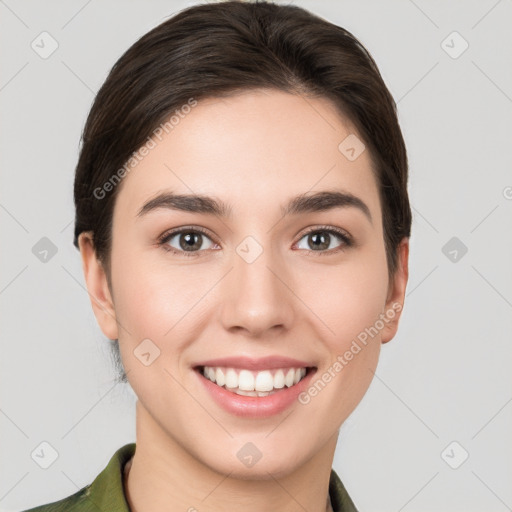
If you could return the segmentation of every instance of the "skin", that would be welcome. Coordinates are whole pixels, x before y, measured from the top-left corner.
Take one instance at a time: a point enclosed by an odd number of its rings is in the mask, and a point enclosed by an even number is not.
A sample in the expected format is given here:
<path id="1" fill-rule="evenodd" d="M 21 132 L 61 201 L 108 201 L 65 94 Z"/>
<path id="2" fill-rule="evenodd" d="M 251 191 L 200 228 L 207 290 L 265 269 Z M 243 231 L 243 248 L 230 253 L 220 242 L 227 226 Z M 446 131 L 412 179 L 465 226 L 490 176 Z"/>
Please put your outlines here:
<path id="1" fill-rule="evenodd" d="M 339 428 L 365 395 L 378 362 L 381 344 L 393 339 L 400 319 L 400 312 L 306 405 L 296 402 L 281 414 L 256 420 L 229 414 L 212 401 L 191 366 L 201 360 L 235 355 L 250 356 L 282 355 L 312 362 L 321 376 L 348 349 L 356 336 L 397 303 L 403 304 L 408 275 L 408 238 L 398 247 L 399 266 L 392 280 L 388 279 L 380 202 L 368 150 L 351 162 L 337 149 L 341 141 L 354 131 L 327 100 L 265 90 L 254 90 L 223 99 L 202 100 L 124 179 L 114 208 L 111 265 L 112 290 L 108 286 L 105 272 L 96 257 L 89 232 L 79 236 L 85 278 L 98 325 L 109 339 L 119 339 L 122 359 L 130 384 L 137 396 L 136 415 L 137 446 L 126 485 L 129 504 L 134 512 L 196 509 L 202 511 L 232 510 L 235 503 L 246 511 L 297 510 L 299 504 L 310 512 L 325 511 L 329 479 Z M 142 205 L 163 189 L 185 194 L 194 193 L 213 196 L 232 205 L 233 218 L 163 209 L 136 217 Z M 280 207 L 296 194 L 334 189 L 349 192 L 363 200 L 371 211 L 372 222 L 354 207 L 282 217 Z M 198 226 L 210 231 L 194 258 L 168 252 L 156 242 L 165 231 L 183 226 Z M 332 234 L 330 249 L 313 252 L 304 229 L 324 225 L 341 228 L 352 236 L 356 245 L 336 251 L 344 242 Z M 236 253 L 237 246 L 249 234 L 258 241 L 264 252 L 250 265 Z M 150 366 L 144 366 L 132 352 L 147 337 L 162 351 Z M 248 441 L 256 445 L 263 457 L 249 469 L 235 455 Z M 179 234 L 167 243 L 179 250 Z"/>

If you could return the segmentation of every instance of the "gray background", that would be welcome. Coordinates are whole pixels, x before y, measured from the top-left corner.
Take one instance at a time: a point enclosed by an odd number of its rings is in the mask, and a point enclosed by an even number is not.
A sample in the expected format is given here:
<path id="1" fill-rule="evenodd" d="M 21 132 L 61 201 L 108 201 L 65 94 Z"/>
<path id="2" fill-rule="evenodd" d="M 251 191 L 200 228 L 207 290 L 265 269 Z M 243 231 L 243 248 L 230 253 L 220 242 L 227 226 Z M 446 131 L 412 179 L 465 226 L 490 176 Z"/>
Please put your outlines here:
<path id="1" fill-rule="evenodd" d="M 410 194 L 414 216 L 407 297 L 398 336 L 383 348 L 381 359 L 368 394 L 342 428 L 334 465 L 360 511 L 512 511 L 512 381 L 511 377 L 512 277 L 512 1 L 313 1 L 293 1 L 352 32 L 369 49 L 398 105 L 399 117 L 408 148 L 410 164 Z M 119 447 L 135 440 L 134 394 L 128 385 L 115 385 L 108 344 L 96 323 L 85 288 L 78 251 L 72 245 L 73 218 L 72 185 L 81 130 L 95 93 L 113 64 L 136 39 L 175 12 L 196 2 L 174 1 L 0 1 L 1 73 L 0 77 L 1 245 L 0 303 L 1 311 L 1 451 L 0 510 L 15 511 L 66 497 L 92 481 Z M 40 468 L 30 455 L 45 440 L 58 451 L 58 459 L 47 469 Z M 56 51 L 44 60 L 30 45 L 44 30 L 59 43 Z M 31 250 L 43 236 L 49 238 L 58 250 L 45 264 Z M 470 457 L 456 469 L 463 459 L 464 449 Z M 465 40 L 470 46 L 460 55 Z M 468 248 L 462 256 L 461 242 Z"/>

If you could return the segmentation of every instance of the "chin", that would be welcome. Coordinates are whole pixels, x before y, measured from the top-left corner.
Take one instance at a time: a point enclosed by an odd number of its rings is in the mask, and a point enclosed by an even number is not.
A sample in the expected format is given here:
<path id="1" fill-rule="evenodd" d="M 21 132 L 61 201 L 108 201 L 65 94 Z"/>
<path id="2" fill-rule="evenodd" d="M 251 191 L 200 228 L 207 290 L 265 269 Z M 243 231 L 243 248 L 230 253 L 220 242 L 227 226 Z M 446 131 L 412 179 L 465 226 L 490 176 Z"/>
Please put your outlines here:
<path id="1" fill-rule="evenodd" d="M 244 436 L 231 441 L 230 446 L 226 446 L 225 449 L 218 449 L 209 452 L 206 458 L 202 452 L 199 461 L 215 472 L 225 475 L 229 474 L 231 478 L 243 480 L 269 480 L 275 478 L 283 478 L 294 472 L 312 456 L 313 451 L 309 457 L 306 453 L 298 454 L 296 448 L 301 442 L 289 442 L 285 445 L 279 442 L 271 442 L 267 439 L 256 439 L 251 436 Z M 251 441 L 251 437 L 256 440 Z"/>

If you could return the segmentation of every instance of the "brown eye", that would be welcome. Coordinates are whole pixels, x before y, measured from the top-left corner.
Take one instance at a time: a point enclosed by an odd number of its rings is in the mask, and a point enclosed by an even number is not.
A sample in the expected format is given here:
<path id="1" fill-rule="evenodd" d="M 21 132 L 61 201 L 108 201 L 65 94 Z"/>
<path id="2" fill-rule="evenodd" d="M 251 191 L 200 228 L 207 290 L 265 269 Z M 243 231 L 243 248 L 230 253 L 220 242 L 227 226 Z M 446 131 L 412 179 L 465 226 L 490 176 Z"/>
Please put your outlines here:
<path id="1" fill-rule="evenodd" d="M 352 245 L 350 238 L 342 232 L 331 228 L 327 229 L 323 229 L 315 228 L 304 235 L 301 240 L 306 239 L 306 247 L 298 245 L 298 248 L 316 252 L 325 252 L 342 247 L 348 247 Z M 336 239 L 342 242 L 336 245 Z M 302 243 L 300 240 L 298 244 Z"/>
<path id="2" fill-rule="evenodd" d="M 168 250 L 178 253 L 195 253 L 212 248 L 215 244 L 206 234 L 199 230 L 195 229 L 179 229 L 166 234 L 161 238 L 159 244 Z"/>

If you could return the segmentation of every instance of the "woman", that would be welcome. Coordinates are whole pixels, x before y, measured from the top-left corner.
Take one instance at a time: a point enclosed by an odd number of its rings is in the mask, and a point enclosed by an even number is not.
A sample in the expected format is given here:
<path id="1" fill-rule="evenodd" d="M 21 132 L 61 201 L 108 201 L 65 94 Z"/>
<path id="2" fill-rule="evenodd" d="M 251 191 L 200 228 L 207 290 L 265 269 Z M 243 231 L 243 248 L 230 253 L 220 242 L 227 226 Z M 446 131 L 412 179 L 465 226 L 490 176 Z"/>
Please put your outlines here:
<path id="1" fill-rule="evenodd" d="M 113 342 L 120 361 L 121 381 L 128 381 L 136 394 L 136 442 L 120 448 L 93 483 L 64 499 L 31 511 L 94 510 L 126 512 L 260 510 L 356 511 L 356 507 L 332 467 L 339 428 L 363 398 L 377 365 L 381 344 L 392 340 L 397 330 L 407 283 L 411 214 L 407 191 L 407 156 L 393 101 L 370 54 L 350 33 L 298 7 L 237 1 L 190 6 L 143 36 L 118 60 L 98 93 L 86 123 L 75 179 L 76 222 L 74 244 L 79 248 L 92 307 L 102 332 Z"/>

